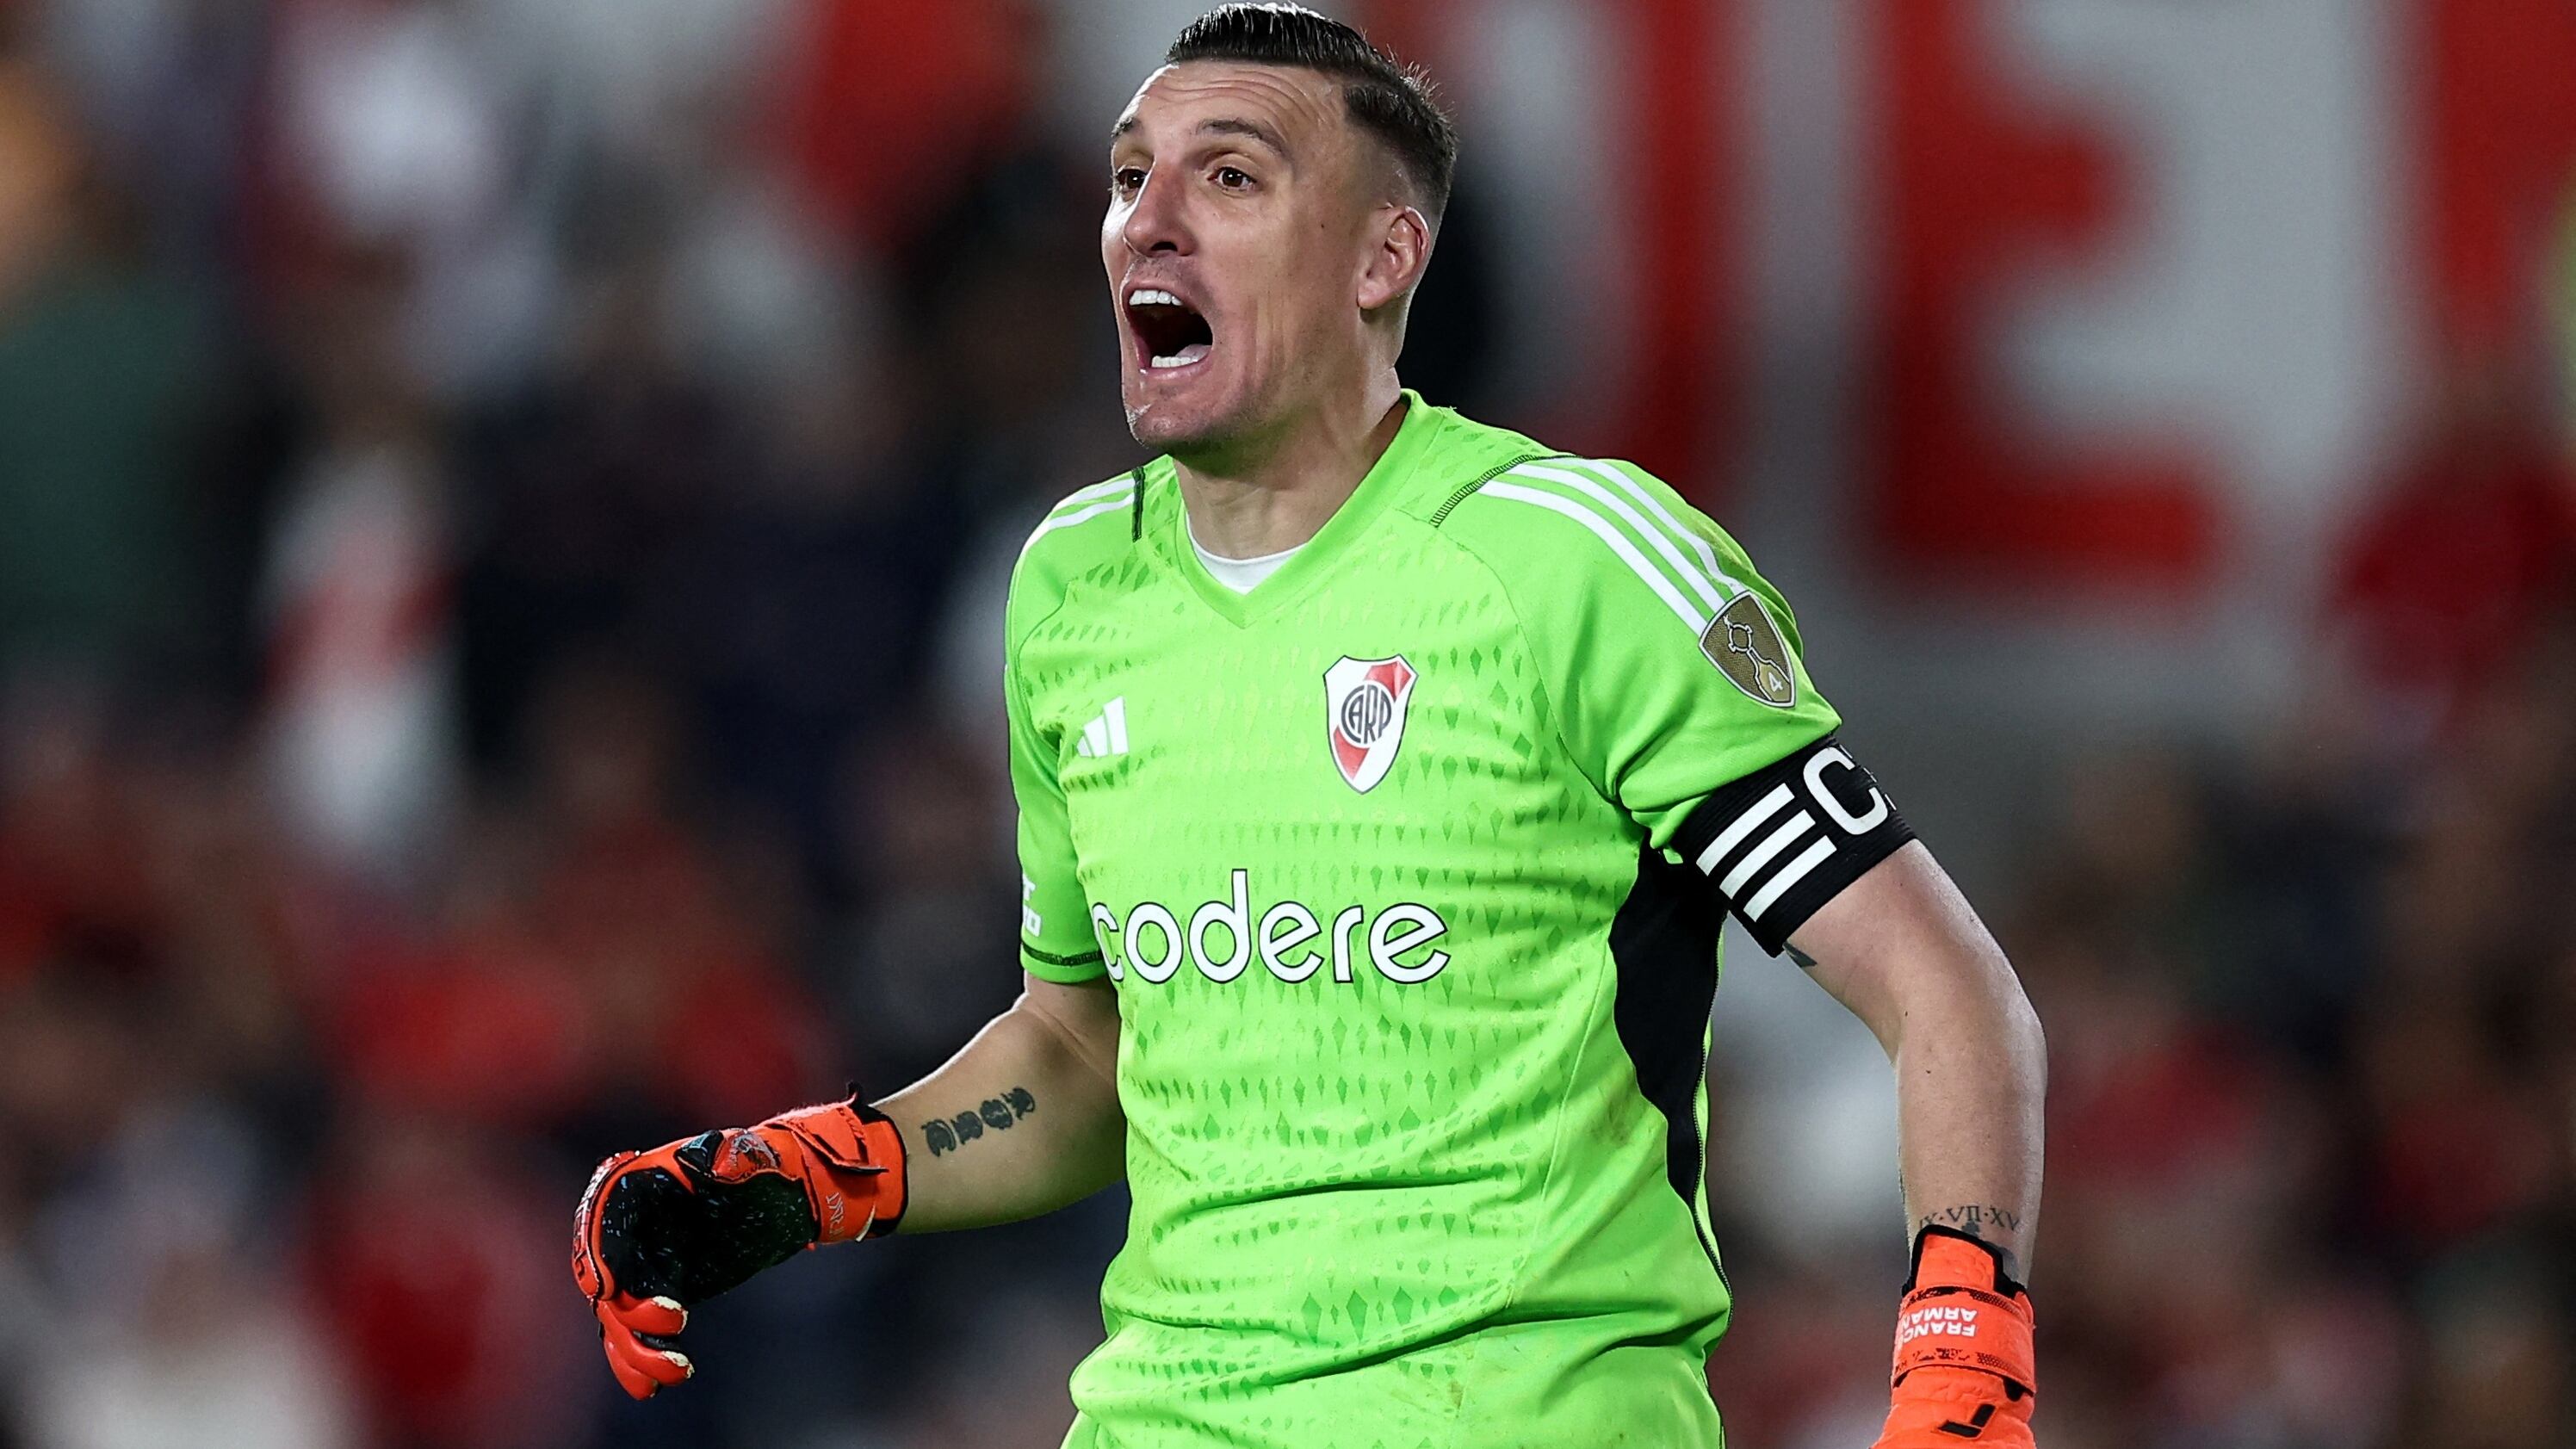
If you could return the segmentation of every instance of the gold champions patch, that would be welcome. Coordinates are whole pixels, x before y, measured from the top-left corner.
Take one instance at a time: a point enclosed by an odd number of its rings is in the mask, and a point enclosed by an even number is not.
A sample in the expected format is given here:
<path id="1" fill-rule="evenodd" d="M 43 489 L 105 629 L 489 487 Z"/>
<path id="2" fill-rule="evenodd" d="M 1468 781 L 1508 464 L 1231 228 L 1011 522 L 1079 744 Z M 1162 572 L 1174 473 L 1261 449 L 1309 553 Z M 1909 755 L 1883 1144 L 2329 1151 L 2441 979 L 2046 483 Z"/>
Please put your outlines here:
<path id="1" fill-rule="evenodd" d="M 1756 593 L 1748 591 L 1737 596 L 1711 621 L 1699 639 L 1704 654 L 1749 697 L 1778 708 L 1787 709 L 1796 703 L 1795 671 L 1781 636 Z"/>

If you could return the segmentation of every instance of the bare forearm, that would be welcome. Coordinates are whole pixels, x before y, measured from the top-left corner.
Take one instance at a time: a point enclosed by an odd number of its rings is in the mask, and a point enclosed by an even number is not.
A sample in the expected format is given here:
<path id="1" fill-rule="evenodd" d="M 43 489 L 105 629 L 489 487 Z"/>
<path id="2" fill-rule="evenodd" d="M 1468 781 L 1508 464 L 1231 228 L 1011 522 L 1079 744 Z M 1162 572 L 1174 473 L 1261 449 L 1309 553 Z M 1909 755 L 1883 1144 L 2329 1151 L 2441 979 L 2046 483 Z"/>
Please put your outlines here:
<path id="1" fill-rule="evenodd" d="M 908 1195 L 901 1232 L 920 1233 L 981 1226 L 1038 1216 L 1089 1196 L 1122 1176 L 1124 1126 L 1114 1087 L 1114 1004 L 1107 1004 L 1109 1036 L 1101 1040 L 1100 1005 L 1078 997 L 1067 1011 L 1061 992 L 1033 988 L 935 1072 L 875 1105 L 895 1121 L 907 1148 Z"/>
<path id="2" fill-rule="evenodd" d="M 1954 1228 L 2006 1251 L 2015 1276 L 2027 1271 L 2040 1197 L 2046 1064 L 2040 1024 L 2007 960 L 1967 903 L 1918 842 L 1902 848 L 1800 930 L 1797 944 L 1816 961 L 1816 979 L 1873 1029 L 1893 1063 L 1899 1102 L 1900 1156 L 1910 1235 L 1928 1223 Z"/>
<path id="3" fill-rule="evenodd" d="M 2038 1023 L 2007 968 L 1997 984 L 1989 971 L 1960 972 L 1960 987 L 1906 1006 L 1891 1046 L 1899 1099 L 1900 1147 L 1909 1236 L 1930 1224 L 1959 1230 L 2007 1252 L 2006 1270 L 2021 1278 L 2027 1272 L 2040 1197 L 2045 1059 Z"/>

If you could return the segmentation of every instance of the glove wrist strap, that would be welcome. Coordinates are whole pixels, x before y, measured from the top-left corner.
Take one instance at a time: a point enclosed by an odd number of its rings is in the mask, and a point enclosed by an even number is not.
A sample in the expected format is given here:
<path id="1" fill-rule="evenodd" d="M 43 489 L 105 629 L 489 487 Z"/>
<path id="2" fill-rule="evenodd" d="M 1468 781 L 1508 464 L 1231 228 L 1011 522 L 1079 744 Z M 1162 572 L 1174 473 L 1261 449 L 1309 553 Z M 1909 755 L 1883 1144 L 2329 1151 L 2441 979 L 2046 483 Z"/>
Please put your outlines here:
<path id="1" fill-rule="evenodd" d="M 1900 1383 L 1913 1371 L 1931 1366 L 1988 1372 L 2028 1392 L 2036 1392 L 2033 1315 L 2025 1292 L 2003 1274 L 1993 1248 L 1965 1235 L 1935 1226 L 1925 1228 L 1916 1243 L 1915 1269 L 1899 1311 L 1891 1382 Z"/>
<path id="2" fill-rule="evenodd" d="M 892 1234 L 899 1222 L 908 1198 L 905 1147 L 891 1119 L 860 1102 L 855 1091 L 848 1099 L 786 1113 L 761 1125 L 784 1129 L 805 1153 L 808 1170 L 800 1175 L 817 1227 L 817 1245 Z"/>

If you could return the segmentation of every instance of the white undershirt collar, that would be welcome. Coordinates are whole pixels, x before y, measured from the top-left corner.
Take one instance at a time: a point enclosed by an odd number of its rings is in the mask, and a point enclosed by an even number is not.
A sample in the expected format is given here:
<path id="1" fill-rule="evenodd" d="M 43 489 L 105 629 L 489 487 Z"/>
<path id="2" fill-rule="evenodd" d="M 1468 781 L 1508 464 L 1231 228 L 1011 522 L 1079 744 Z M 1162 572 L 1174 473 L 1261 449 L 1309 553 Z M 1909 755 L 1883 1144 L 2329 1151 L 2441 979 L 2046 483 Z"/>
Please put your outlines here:
<path id="1" fill-rule="evenodd" d="M 1192 548 L 1213 579 L 1238 594 L 1245 594 L 1273 574 L 1305 545 L 1297 545 L 1263 556 L 1241 559 L 1229 558 L 1213 553 L 1197 539 L 1193 528 L 1188 530 Z"/>

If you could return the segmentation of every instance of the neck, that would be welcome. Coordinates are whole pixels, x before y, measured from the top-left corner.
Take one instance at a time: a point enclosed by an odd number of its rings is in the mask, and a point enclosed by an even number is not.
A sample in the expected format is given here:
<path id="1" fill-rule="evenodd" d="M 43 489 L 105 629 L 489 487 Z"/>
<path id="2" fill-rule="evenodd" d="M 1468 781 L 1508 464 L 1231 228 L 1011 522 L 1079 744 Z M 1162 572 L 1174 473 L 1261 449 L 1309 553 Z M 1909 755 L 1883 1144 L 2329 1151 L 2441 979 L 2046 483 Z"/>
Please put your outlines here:
<path id="1" fill-rule="evenodd" d="M 1367 385 L 1273 430 L 1259 445 L 1176 460 L 1177 474 L 1191 530 L 1202 547 L 1224 558 L 1255 558 L 1297 546 L 1311 538 L 1350 496 L 1393 439 L 1403 421 L 1401 388 L 1391 367 L 1375 371 Z"/>

